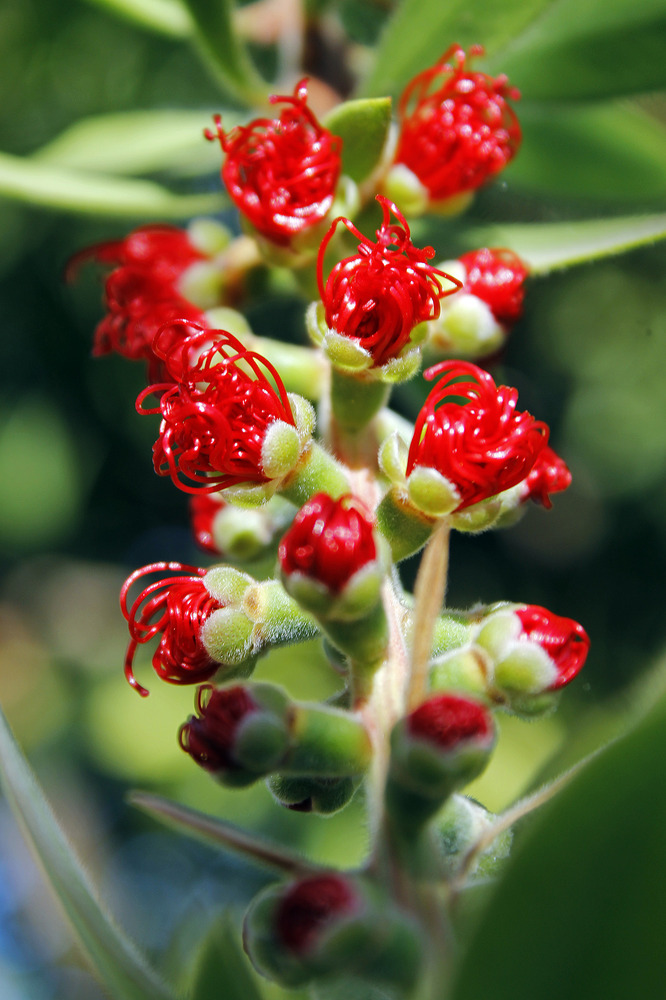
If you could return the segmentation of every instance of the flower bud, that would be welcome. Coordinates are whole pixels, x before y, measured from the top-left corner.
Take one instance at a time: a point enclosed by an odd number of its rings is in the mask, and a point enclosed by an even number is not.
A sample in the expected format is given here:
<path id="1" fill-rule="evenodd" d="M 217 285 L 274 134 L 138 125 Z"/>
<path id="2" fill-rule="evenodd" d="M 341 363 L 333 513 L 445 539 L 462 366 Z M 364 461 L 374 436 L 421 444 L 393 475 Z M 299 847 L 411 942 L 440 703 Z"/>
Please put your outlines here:
<path id="1" fill-rule="evenodd" d="M 395 156 L 395 166 L 386 178 L 385 189 L 393 193 L 395 183 L 408 188 L 408 171 L 413 175 L 412 188 L 420 191 L 421 199 L 412 198 L 412 209 L 445 212 L 460 211 L 469 200 L 469 194 L 502 170 L 517 152 L 521 139 L 521 131 L 515 113 L 507 101 L 519 99 L 519 92 L 508 85 L 506 76 L 493 77 L 469 69 L 466 63 L 484 52 L 481 46 L 472 46 L 468 55 L 457 45 L 452 45 L 435 65 L 419 74 L 408 84 L 400 99 L 398 110 L 400 131 Z"/>
<path id="2" fill-rule="evenodd" d="M 293 506 L 278 496 L 273 497 L 260 509 L 241 509 L 228 503 L 218 494 L 197 494 L 190 498 L 189 509 L 192 529 L 196 543 L 205 551 L 214 555 L 237 561 L 253 560 L 261 556 L 268 550 L 276 535 L 287 527 L 293 515 Z"/>
<path id="3" fill-rule="evenodd" d="M 361 880 L 331 872 L 308 877 L 290 885 L 269 887 L 254 900 L 246 916 L 244 927 L 244 943 L 250 959 L 259 972 L 284 986 L 293 987 L 315 980 L 335 981 L 348 987 L 350 996 L 360 995 L 358 989 L 371 983 L 402 992 L 412 989 L 417 980 L 422 949 L 413 923 Z"/>
<path id="4" fill-rule="evenodd" d="M 275 769 L 286 754 L 289 744 L 288 717 L 289 701 L 281 690 L 270 685 L 255 684 L 220 688 L 204 685 L 198 690 L 195 704 L 198 715 L 190 717 L 179 731 L 179 743 L 192 759 L 226 785 L 236 787 L 248 785 Z"/>
<path id="5" fill-rule="evenodd" d="M 492 716 L 485 705 L 467 696 L 446 693 L 433 696 L 396 724 L 391 735 L 391 759 L 386 793 L 388 811 L 399 828 L 415 829 L 422 825 L 452 792 L 468 783 L 484 770 L 495 742 L 495 729 Z"/>
<path id="6" fill-rule="evenodd" d="M 285 588 L 304 607 L 323 619 L 358 619 L 377 604 L 384 571 L 379 544 L 374 532 L 372 518 L 362 503 L 350 494 L 335 500 L 324 493 L 317 493 L 301 508 L 279 546 L 279 560 Z"/>
<path id="7" fill-rule="evenodd" d="M 454 793 L 434 820 L 435 841 L 440 853 L 440 863 L 447 877 L 454 878 L 457 874 L 468 853 L 492 825 L 496 817 L 482 805 L 469 797 Z M 476 856 L 469 870 L 469 880 L 487 878 L 497 874 L 508 857 L 512 840 L 512 831 L 508 829 L 503 831 L 482 851 Z"/>
<path id="8" fill-rule="evenodd" d="M 582 626 L 570 619 L 558 616 L 539 606 L 521 605 L 505 605 L 496 609 L 481 622 L 475 642 L 488 653 L 491 661 L 490 683 L 499 697 L 505 699 L 510 707 L 519 712 L 530 710 L 530 700 L 559 690 L 576 676 L 584 664 L 589 648 L 590 640 Z"/>
<path id="9" fill-rule="evenodd" d="M 351 801 L 358 786 L 358 780 L 351 777 L 321 778 L 295 776 L 280 773 L 271 776 L 266 780 L 269 790 L 279 804 L 294 811 L 316 813 L 322 815 L 331 815 L 341 810 Z"/>

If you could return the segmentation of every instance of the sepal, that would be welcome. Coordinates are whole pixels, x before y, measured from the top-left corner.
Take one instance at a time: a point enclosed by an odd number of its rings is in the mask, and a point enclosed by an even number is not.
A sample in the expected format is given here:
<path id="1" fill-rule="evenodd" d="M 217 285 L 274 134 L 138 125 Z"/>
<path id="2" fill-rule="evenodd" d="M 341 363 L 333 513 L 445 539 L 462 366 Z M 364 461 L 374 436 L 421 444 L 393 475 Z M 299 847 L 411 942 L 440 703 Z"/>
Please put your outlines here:
<path id="1" fill-rule="evenodd" d="M 447 878 L 452 879 L 456 877 L 467 857 L 468 853 L 492 825 L 496 817 L 478 802 L 471 798 L 454 793 L 434 819 L 433 826 L 441 866 Z M 475 858 L 469 869 L 469 882 L 496 876 L 509 856 L 513 836 L 511 829 L 505 829 L 482 851 Z"/>

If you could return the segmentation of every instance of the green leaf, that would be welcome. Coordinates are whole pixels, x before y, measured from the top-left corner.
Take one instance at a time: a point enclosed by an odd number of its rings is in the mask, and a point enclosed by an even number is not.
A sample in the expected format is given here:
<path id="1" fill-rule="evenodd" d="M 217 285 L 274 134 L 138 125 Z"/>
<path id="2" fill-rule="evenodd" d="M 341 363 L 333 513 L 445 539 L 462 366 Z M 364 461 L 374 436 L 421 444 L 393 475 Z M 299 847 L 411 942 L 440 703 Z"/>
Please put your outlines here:
<path id="1" fill-rule="evenodd" d="M 182 833 L 216 847 L 237 852 L 255 863 L 295 876 L 301 876 L 321 870 L 320 866 L 309 862 L 296 853 L 251 834 L 229 823 L 149 793 L 132 792 L 129 797 L 130 803 Z"/>
<path id="2" fill-rule="evenodd" d="M 659 771 L 666 754 L 666 699 L 662 699 L 634 730 L 600 753 L 541 813 L 514 853 L 513 860 L 477 926 L 477 930 L 461 962 L 451 1000 L 475 1000 L 486 995 L 494 1000 L 588 1000 L 599 997 L 609 1000 L 663 995 L 663 929 L 666 924 L 666 867 L 663 862 L 663 840 L 666 827 L 666 790 Z"/>
<path id="3" fill-rule="evenodd" d="M 323 122 L 326 128 L 343 139 L 342 160 L 342 172 L 358 183 L 367 178 L 379 163 L 386 143 L 391 122 L 391 98 L 377 98 L 348 101 L 337 106 L 327 115 Z"/>
<path id="4" fill-rule="evenodd" d="M 531 99 L 551 100 L 556 99 L 585 100 L 626 95 L 660 89 L 666 86 L 666 4 L 661 0 L 606 0 L 601 6 L 598 0 L 550 0 L 540 17 L 502 51 L 498 51 L 489 62 L 490 70 L 506 72 L 514 83 Z"/>
<path id="5" fill-rule="evenodd" d="M 191 988 L 187 991 L 192 1000 L 241 1000 L 262 1000 L 262 995 L 248 961 L 241 949 L 239 939 L 228 914 L 213 923 L 199 951 L 195 964 Z M 224 990 L 220 990 L 223 982 Z"/>
<path id="6" fill-rule="evenodd" d="M 521 123 L 523 127 L 523 143 L 519 154 L 504 174 L 507 180 L 523 188 L 554 195 L 628 201 L 663 199 L 666 194 L 666 129 L 662 123 L 631 104 L 618 102 L 599 105 L 563 108 L 557 115 L 545 112 L 543 106 L 532 103 L 521 108 Z"/>
<path id="7" fill-rule="evenodd" d="M 490 246 L 495 247 L 503 246 L 512 249 L 528 263 L 533 274 L 541 274 L 624 252 L 666 238 L 666 214 L 553 223 L 511 224 L 473 229 L 465 235 L 470 247 Z"/>
<path id="8" fill-rule="evenodd" d="M 177 219 L 218 211 L 224 204 L 223 194 L 178 195 L 152 181 L 120 178 L 96 173 L 52 167 L 27 159 L 0 153 L 0 195 L 31 204 L 64 211 L 103 216 Z"/>
<path id="9" fill-rule="evenodd" d="M 220 145 L 207 142 L 202 132 L 211 120 L 211 113 L 203 111 L 136 111 L 90 117 L 79 121 L 34 154 L 32 158 L 43 164 L 113 174 L 133 175 L 169 171 L 194 175 L 217 171 L 220 166 Z M 229 127 L 236 123 L 238 116 L 225 111 L 225 124 Z"/>
<path id="10" fill-rule="evenodd" d="M 192 22 L 187 12 L 179 0 L 87 0 L 91 3 L 139 27 L 151 30 L 174 37 L 187 37 L 192 32 Z"/>
<path id="11" fill-rule="evenodd" d="M 361 89 L 362 95 L 398 94 L 413 76 L 435 63 L 451 44 L 457 43 L 467 47 L 474 43 L 484 44 L 488 55 L 505 48 L 543 14 L 553 0 L 467 0 L 403 0 L 381 37 L 373 71 Z"/>
<path id="12" fill-rule="evenodd" d="M 110 995 L 118 1000 L 173 1000 L 173 995 L 102 908 L 86 876 L 44 797 L 35 777 L 16 742 L 4 716 L 0 710 L 0 780 L 5 795 L 65 912 L 93 968 Z"/>
<path id="13" fill-rule="evenodd" d="M 256 70 L 241 39 L 236 32 L 233 19 L 235 5 L 233 0 L 183 0 L 194 25 L 194 39 L 196 45 L 225 89 L 242 103 L 250 105 L 265 105 L 268 92 L 267 86 Z"/>

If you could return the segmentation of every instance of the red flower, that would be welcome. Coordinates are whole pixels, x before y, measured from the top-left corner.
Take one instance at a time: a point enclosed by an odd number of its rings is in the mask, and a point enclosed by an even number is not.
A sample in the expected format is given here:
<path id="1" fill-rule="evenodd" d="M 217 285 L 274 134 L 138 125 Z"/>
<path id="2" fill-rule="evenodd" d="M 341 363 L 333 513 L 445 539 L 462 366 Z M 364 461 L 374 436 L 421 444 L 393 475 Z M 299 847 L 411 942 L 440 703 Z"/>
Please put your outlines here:
<path id="1" fill-rule="evenodd" d="M 558 616 L 540 606 L 527 605 L 516 608 L 514 612 L 519 619 L 523 629 L 518 637 L 518 642 L 533 642 L 541 647 L 553 663 L 558 675 L 556 681 L 550 685 L 549 690 L 554 691 L 568 684 L 581 670 L 589 653 L 590 639 L 581 625 L 569 618 Z"/>
<path id="2" fill-rule="evenodd" d="M 428 191 L 432 201 L 440 201 L 477 188 L 502 169 L 516 155 L 521 139 L 521 130 L 514 112 L 507 102 L 507 98 L 517 100 L 521 94 L 509 86 L 506 76 L 492 77 L 486 74 L 468 70 L 465 50 L 453 44 L 435 65 L 416 76 L 407 86 L 399 102 L 400 134 L 395 160 L 409 168 Z M 483 54 L 483 48 L 477 45 L 470 48 L 469 59 Z"/>
<path id="3" fill-rule="evenodd" d="M 159 562 L 140 568 L 130 575 L 123 585 L 120 596 L 121 611 L 128 623 L 131 639 L 125 659 L 125 675 L 129 683 L 144 697 L 149 692 L 137 682 L 133 672 L 133 661 L 137 646 L 148 642 L 161 632 L 161 638 L 151 662 L 159 678 L 174 684 L 198 683 L 211 677 L 220 666 L 208 654 L 201 640 L 201 629 L 210 615 L 222 605 L 209 594 L 201 579 L 207 570 L 183 565 L 176 562 Z M 136 580 L 148 574 L 169 569 L 179 575 L 158 580 L 144 589 L 136 600 L 128 608 L 128 592 Z"/>
<path id="4" fill-rule="evenodd" d="M 521 318 L 524 296 L 524 283 L 529 271 L 518 256 L 508 249 L 491 249 L 485 248 L 462 255 L 460 261 L 466 269 L 463 291 L 476 296 L 488 304 L 496 321 L 503 326 L 510 327 Z"/>
<path id="5" fill-rule="evenodd" d="M 373 521 L 363 505 L 350 494 L 335 500 L 324 493 L 317 493 L 301 508 L 279 546 L 279 558 L 283 572 L 287 575 L 298 573 L 322 583 L 335 593 L 339 593 L 357 571 L 378 557 L 373 532 Z"/>
<path id="6" fill-rule="evenodd" d="M 290 951 L 302 955 L 316 948 L 320 936 L 340 918 L 344 918 L 357 912 L 362 904 L 357 894 L 349 882 L 340 876 L 331 874 L 314 876 L 304 879 L 288 888 L 280 900 L 276 913 L 276 928 L 282 944 Z"/>
<path id="7" fill-rule="evenodd" d="M 422 739 L 445 751 L 453 751 L 470 741 L 486 743 L 492 743 L 494 736 L 494 728 L 491 714 L 483 705 L 468 698 L 451 694 L 440 694 L 430 698 L 409 715 L 406 720 L 408 730 L 411 735 Z"/>
<path id="8" fill-rule="evenodd" d="M 151 346 L 160 326 L 178 319 L 203 323 L 203 313 L 180 294 L 178 286 L 185 270 L 205 257 L 192 245 L 186 232 L 169 226 L 151 226 L 138 229 L 121 240 L 107 242 L 86 249 L 71 259 L 67 276 L 72 277 L 80 264 L 91 259 L 114 267 L 105 284 L 105 302 L 108 312 L 96 328 L 93 350 L 95 356 L 116 352 L 129 360 L 148 360 L 150 378 L 163 378 L 163 369 Z"/>
<path id="9" fill-rule="evenodd" d="M 209 685 L 203 685 L 197 692 L 196 707 L 199 717 L 192 716 L 181 728 L 179 734 L 179 745 L 191 756 L 193 760 L 211 773 L 238 770 L 239 766 L 234 757 L 233 751 L 235 736 L 240 723 L 251 713 L 259 709 L 246 687 L 238 686 L 217 689 Z"/>
<path id="10" fill-rule="evenodd" d="M 416 248 L 412 242 L 408 224 L 397 206 L 382 196 L 377 196 L 383 211 L 383 221 L 376 233 L 376 243 L 363 235 L 349 219 L 339 217 L 332 225 L 321 244 L 317 266 L 318 285 L 328 327 L 345 337 L 356 339 L 372 356 L 374 365 L 378 366 L 395 357 L 409 341 L 412 330 L 418 323 L 436 318 L 440 312 L 439 298 L 452 293 L 462 286 L 455 278 L 431 266 L 428 261 L 436 255 L 432 247 Z M 325 284 L 323 278 L 324 255 L 339 222 L 360 240 L 357 253 L 344 259 L 334 266 Z M 447 291 L 442 290 L 440 277 L 454 282 L 454 287 Z M 399 222 L 390 223 L 391 213 Z"/>
<path id="11" fill-rule="evenodd" d="M 549 510 L 552 506 L 549 494 L 559 492 L 568 488 L 572 479 L 571 472 L 561 457 L 550 447 L 546 446 L 539 455 L 531 471 L 522 484 L 520 503 L 530 500 L 541 504 Z"/>
<path id="12" fill-rule="evenodd" d="M 239 483 L 262 483 L 270 481 L 262 466 L 262 447 L 267 430 L 276 420 L 295 427 L 295 422 L 284 385 L 273 366 L 258 353 L 247 350 L 240 341 L 225 331 L 200 330 L 196 335 L 179 339 L 174 337 L 170 328 L 162 328 L 154 344 L 174 382 L 150 386 L 138 396 L 136 406 L 139 414 L 162 414 L 159 436 L 153 448 L 154 467 L 158 475 L 169 476 L 177 487 L 188 493 L 211 493 Z M 153 393 L 161 393 L 159 406 L 144 409 L 143 401 Z"/>
<path id="13" fill-rule="evenodd" d="M 331 208 L 341 168 L 341 140 L 323 128 L 307 105 L 306 79 L 297 84 L 293 96 L 271 96 L 271 102 L 286 104 L 277 119 L 255 119 L 246 126 L 237 126 L 226 134 L 222 128 L 220 115 L 214 117 L 216 131 L 206 130 L 205 134 L 208 139 L 218 138 L 226 157 L 222 170 L 222 178 L 234 203 L 257 231 L 274 243 L 284 246 L 289 244 L 295 236 L 320 222 Z"/>
<path id="14" fill-rule="evenodd" d="M 407 476 L 417 466 L 433 468 L 449 481 L 458 493 L 461 501 L 455 509 L 460 510 L 510 488 L 527 477 L 547 443 L 549 430 L 546 424 L 535 420 L 529 413 L 516 410 L 517 390 L 504 386 L 497 387 L 491 375 L 470 362 L 448 361 L 434 366 L 424 373 L 427 380 L 442 376 L 428 396 L 418 416 L 408 455 Z"/>

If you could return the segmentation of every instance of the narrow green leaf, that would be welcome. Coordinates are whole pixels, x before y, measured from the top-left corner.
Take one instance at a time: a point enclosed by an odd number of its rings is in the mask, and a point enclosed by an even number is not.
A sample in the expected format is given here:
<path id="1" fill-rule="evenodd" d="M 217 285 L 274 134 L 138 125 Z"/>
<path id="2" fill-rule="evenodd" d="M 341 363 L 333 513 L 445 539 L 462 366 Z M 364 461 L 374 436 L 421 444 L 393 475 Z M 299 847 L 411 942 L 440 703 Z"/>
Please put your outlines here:
<path id="1" fill-rule="evenodd" d="M 168 171 L 192 175 L 212 172 L 220 168 L 220 145 L 207 142 L 203 135 L 204 128 L 210 125 L 212 112 L 203 111 L 135 111 L 91 117 L 79 121 L 34 154 L 33 159 L 47 165 L 115 174 L 135 175 Z M 239 118 L 233 113 L 225 112 L 224 117 L 226 127 L 232 127 Z"/>
<path id="2" fill-rule="evenodd" d="M 630 103 L 611 102 L 606 104 L 563 108 L 555 115 L 544 112 L 544 107 L 531 102 L 522 107 L 523 142 L 520 152 L 505 174 L 507 179 L 528 190 L 569 197 L 580 197 L 629 202 L 663 199 L 666 194 L 666 129 L 663 124 Z"/>
<path id="3" fill-rule="evenodd" d="M 292 875 L 306 875 L 321 870 L 320 866 L 309 862 L 296 853 L 251 834 L 227 822 L 207 815 L 149 793 L 132 792 L 129 797 L 130 803 L 182 833 L 212 845 L 236 852 L 256 863 Z"/>
<path id="4" fill-rule="evenodd" d="M 381 37 L 373 71 L 361 89 L 363 96 L 399 93 L 414 75 L 436 62 L 451 44 L 457 43 L 467 47 L 474 43 L 484 44 L 488 55 L 503 49 L 538 19 L 554 0 L 435 0 L 403 0 Z"/>
<path id="5" fill-rule="evenodd" d="M 604 0 L 603 6 L 596 0 L 551 0 L 537 19 L 501 51 L 496 52 L 490 62 L 491 70 L 505 72 L 529 99 L 561 99 L 584 100 L 620 96 L 660 89 L 666 87 L 666 4 L 661 0 Z"/>
<path id="6" fill-rule="evenodd" d="M 599 754 L 540 814 L 533 824 L 528 837 L 519 843 L 505 876 L 492 897 L 459 968 L 452 1000 L 474 1000 L 486 996 L 496 1000 L 588 1000 L 599 997 L 609 1000 L 663 996 L 663 929 L 666 924 L 666 867 L 663 862 L 663 840 L 666 827 L 666 791 L 659 768 L 666 755 L 666 702 L 663 698 L 635 729 Z"/>
<path id="7" fill-rule="evenodd" d="M 187 12 L 179 0 L 87 0 L 91 3 L 137 26 L 180 39 L 186 37 L 192 33 L 192 22 Z"/>
<path id="8" fill-rule="evenodd" d="M 187 991 L 192 1000 L 221 1000 L 222 996 L 227 1000 L 262 1000 L 262 994 L 248 961 L 241 949 L 237 933 L 234 929 L 230 915 L 225 915 L 214 923 L 210 929 L 197 956 L 191 988 Z M 223 982 L 224 990 L 220 990 Z"/>
<path id="9" fill-rule="evenodd" d="M 512 249 L 528 263 L 533 274 L 543 274 L 585 262 L 622 253 L 640 246 L 658 241 L 666 238 L 666 214 L 651 215 L 554 223 L 510 224 L 473 229 L 466 234 L 470 247 L 489 246 L 504 246 Z"/>
<path id="10" fill-rule="evenodd" d="M 35 777 L 16 742 L 4 716 L 0 710 L 0 780 L 5 796 L 37 857 L 85 952 L 100 980 L 115 1000 L 173 1000 L 173 994 L 161 981 L 103 909 L 43 795 Z"/>
<path id="11" fill-rule="evenodd" d="M 342 157 L 342 172 L 358 183 L 367 178 L 379 163 L 388 135 L 391 122 L 391 98 L 378 98 L 349 101 L 336 106 L 324 119 L 323 124 L 334 134 L 342 138 L 343 142 Z"/>
<path id="12" fill-rule="evenodd" d="M 261 106 L 266 104 L 268 89 L 253 64 L 235 28 L 233 17 L 235 5 L 233 0 L 182 0 L 194 24 L 194 42 L 225 89 L 244 104 Z"/>
<path id="13" fill-rule="evenodd" d="M 48 166 L 31 160 L 0 153 L 0 195 L 31 204 L 69 212 L 106 216 L 175 219 L 218 211 L 224 204 L 223 194 L 178 195 L 152 181 L 120 178 L 95 173 Z"/>

